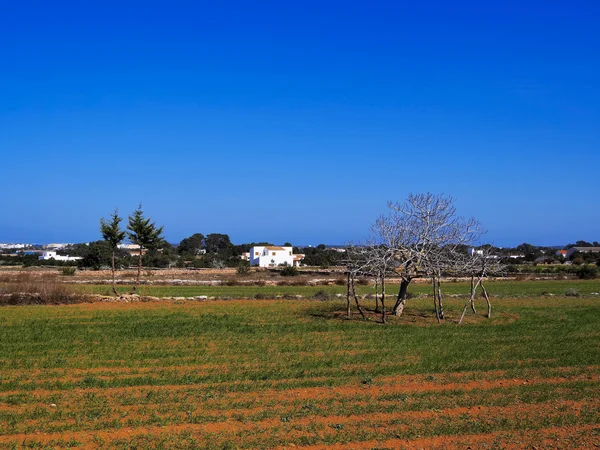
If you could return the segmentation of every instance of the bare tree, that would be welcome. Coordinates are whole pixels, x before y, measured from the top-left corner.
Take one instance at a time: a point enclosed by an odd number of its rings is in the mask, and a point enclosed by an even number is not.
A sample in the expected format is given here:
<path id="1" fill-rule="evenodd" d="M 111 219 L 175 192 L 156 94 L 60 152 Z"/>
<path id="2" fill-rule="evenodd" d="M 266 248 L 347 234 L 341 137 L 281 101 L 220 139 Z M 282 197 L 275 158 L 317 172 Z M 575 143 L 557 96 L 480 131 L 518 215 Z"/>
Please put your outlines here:
<path id="1" fill-rule="evenodd" d="M 487 247 L 473 253 L 470 259 L 469 264 L 466 270 L 471 274 L 471 289 L 470 296 L 465 305 L 459 323 L 461 324 L 465 316 L 468 307 L 471 306 L 472 311 L 476 313 L 475 304 L 475 300 L 478 286 L 481 289 L 482 295 L 487 304 L 487 312 L 486 317 L 491 318 L 492 306 L 487 291 L 484 285 L 484 280 L 489 274 L 500 275 L 504 272 L 505 268 L 504 262 L 498 256 L 493 254 L 491 248 Z"/>
<path id="2" fill-rule="evenodd" d="M 415 277 L 425 275 L 431 279 L 434 293 L 434 304 L 438 320 L 443 319 L 444 315 L 440 281 L 444 272 L 451 269 L 457 270 L 455 266 L 458 258 L 458 249 L 475 241 L 481 234 L 479 223 L 473 219 L 468 219 L 458 216 L 451 197 L 427 193 L 423 194 L 410 194 L 405 203 L 388 202 L 390 213 L 377 219 L 374 227 L 382 245 L 389 247 L 395 261 L 396 270 L 402 279 L 392 314 L 400 316 L 405 308 L 408 286 Z"/>
<path id="3" fill-rule="evenodd" d="M 369 264 L 369 255 L 368 246 L 364 245 L 347 244 L 346 249 L 346 258 L 345 262 L 347 269 L 347 290 L 346 294 L 347 304 L 347 316 L 351 317 L 351 296 L 354 300 L 357 308 L 364 320 L 368 319 L 367 318 L 360 304 L 360 302 L 356 293 L 355 282 L 356 277 L 364 273 L 368 273 Z"/>

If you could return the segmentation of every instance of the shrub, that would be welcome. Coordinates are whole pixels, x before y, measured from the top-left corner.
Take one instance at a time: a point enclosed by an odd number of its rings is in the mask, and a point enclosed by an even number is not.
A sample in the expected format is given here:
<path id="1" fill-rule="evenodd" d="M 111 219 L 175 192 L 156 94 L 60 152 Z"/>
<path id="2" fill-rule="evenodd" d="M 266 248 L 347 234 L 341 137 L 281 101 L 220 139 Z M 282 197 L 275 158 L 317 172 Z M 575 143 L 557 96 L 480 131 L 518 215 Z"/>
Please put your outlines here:
<path id="1" fill-rule="evenodd" d="M 35 276 L 28 274 L 19 274 L 12 283 L 0 286 L 0 293 L 8 295 L 0 297 L 0 305 L 52 304 L 66 304 L 79 303 L 86 300 L 84 296 L 76 296 L 66 284 L 59 283 L 55 276 Z"/>
<path id="2" fill-rule="evenodd" d="M 565 296 L 572 297 L 577 297 L 580 295 L 578 290 L 573 288 L 570 288 L 565 291 Z"/>
<path id="3" fill-rule="evenodd" d="M 76 272 L 76 267 L 67 266 L 62 268 L 61 268 L 59 272 L 61 276 L 74 276 Z"/>
<path id="4" fill-rule="evenodd" d="M 356 280 L 355 283 L 359 285 L 368 285 L 370 281 L 364 278 L 360 278 Z"/>
<path id="5" fill-rule="evenodd" d="M 248 262 L 246 261 L 241 261 L 238 265 L 236 271 L 238 275 L 243 276 L 247 276 L 250 272 L 250 266 Z"/>
<path id="6" fill-rule="evenodd" d="M 280 272 L 281 276 L 297 276 L 299 272 L 297 268 L 293 266 L 285 266 Z"/>
<path id="7" fill-rule="evenodd" d="M 254 299 L 261 300 L 265 299 L 268 297 L 264 294 L 262 293 L 258 293 L 254 295 Z"/>
<path id="8" fill-rule="evenodd" d="M 330 297 L 328 293 L 326 291 L 322 290 L 318 290 L 313 296 L 312 298 L 315 300 L 327 301 Z"/>
<path id="9" fill-rule="evenodd" d="M 341 286 L 346 285 L 347 281 L 345 279 L 341 278 L 337 278 L 335 281 L 335 284 L 339 286 Z"/>
<path id="10" fill-rule="evenodd" d="M 585 279 L 587 280 L 596 278 L 598 273 L 598 269 L 597 266 L 593 265 L 582 265 L 577 271 L 577 276 L 581 279 Z"/>

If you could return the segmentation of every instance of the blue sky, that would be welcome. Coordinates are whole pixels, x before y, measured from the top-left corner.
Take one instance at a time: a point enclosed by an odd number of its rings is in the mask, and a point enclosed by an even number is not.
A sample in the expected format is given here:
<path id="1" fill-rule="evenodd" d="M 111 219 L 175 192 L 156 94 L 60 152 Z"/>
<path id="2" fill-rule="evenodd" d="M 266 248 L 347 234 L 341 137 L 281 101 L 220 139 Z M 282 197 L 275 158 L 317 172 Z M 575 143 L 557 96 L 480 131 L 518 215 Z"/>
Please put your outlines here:
<path id="1" fill-rule="evenodd" d="M 0 144 L 2 175 L 0 179 L 0 241 L 85 241 L 99 239 L 98 222 L 117 206 L 125 217 L 141 201 L 147 214 L 164 227 L 168 240 L 175 242 L 196 232 L 229 234 L 233 242 L 267 241 L 298 244 L 339 243 L 364 237 L 389 200 L 403 200 L 411 192 L 434 192 L 454 196 L 460 214 L 477 217 L 489 231 L 484 240 L 505 246 L 527 243 L 558 245 L 580 239 L 600 241 L 600 56 L 600 3 L 591 1 L 421 2 L 379 1 L 233 2 L 23 2 L 5 2 L 0 8 Z"/>

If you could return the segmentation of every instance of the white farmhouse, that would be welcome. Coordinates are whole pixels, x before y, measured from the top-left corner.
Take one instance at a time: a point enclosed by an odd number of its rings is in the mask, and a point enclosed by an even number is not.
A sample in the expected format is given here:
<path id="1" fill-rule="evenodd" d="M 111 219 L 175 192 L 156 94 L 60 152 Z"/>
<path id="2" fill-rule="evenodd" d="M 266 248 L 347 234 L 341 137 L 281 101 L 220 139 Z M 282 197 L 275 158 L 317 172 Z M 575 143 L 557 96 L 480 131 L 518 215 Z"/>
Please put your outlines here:
<path id="1" fill-rule="evenodd" d="M 57 251 L 44 251 L 41 256 L 38 257 L 38 260 L 48 260 L 53 259 L 56 261 L 76 261 L 82 259 L 82 257 L 73 257 L 69 256 L 57 255 Z"/>
<path id="2" fill-rule="evenodd" d="M 303 254 L 299 254 L 293 255 L 293 247 L 267 246 L 255 246 L 250 249 L 249 256 L 250 266 L 269 267 L 273 267 L 281 265 L 298 266 L 300 265 L 300 261 L 305 258 Z"/>

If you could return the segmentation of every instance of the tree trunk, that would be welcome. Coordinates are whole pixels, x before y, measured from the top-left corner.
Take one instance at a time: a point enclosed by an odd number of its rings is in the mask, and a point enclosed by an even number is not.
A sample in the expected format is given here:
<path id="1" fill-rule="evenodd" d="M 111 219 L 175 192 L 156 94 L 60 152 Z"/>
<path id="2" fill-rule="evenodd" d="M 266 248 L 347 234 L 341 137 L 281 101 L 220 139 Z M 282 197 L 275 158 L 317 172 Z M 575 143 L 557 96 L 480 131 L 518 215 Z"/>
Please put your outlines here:
<path id="1" fill-rule="evenodd" d="M 382 312 L 381 310 L 382 318 L 382 323 L 386 324 L 386 320 L 385 299 L 385 275 L 383 275 L 381 281 L 381 300 Z"/>
<path id="2" fill-rule="evenodd" d="M 131 292 L 132 295 L 136 292 L 138 284 L 139 284 L 141 276 L 142 262 L 142 256 L 143 248 L 140 244 L 140 250 L 138 262 L 138 267 L 136 280 Z"/>
<path id="3" fill-rule="evenodd" d="M 347 285 L 347 317 L 349 318 L 351 315 L 350 296 L 350 289 L 351 277 L 350 272 L 348 272 Z"/>
<path id="4" fill-rule="evenodd" d="M 115 252 L 113 248 L 112 257 L 112 289 L 115 296 L 118 296 L 118 293 L 115 286 Z"/>
<path id="5" fill-rule="evenodd" d="M 352 282 L 351 280 L 352 286 L 352 292 L 357 308 L 361 315 L 364 320 L 367 320 L 367 318 L 364 313 L 361 307 L 357 296 L 355 290 L 354 277 L 352 277 Z"/>
<path id="6" fill-rule="evenodd" d="M 406 303 L 407 290 L 411 280 L 410 278 L 403 278 L 401 282 L 397 299 L 393 309 L 392 314 L 396 316 L 401 316 Z"/>
<path id="7" fill-rule="evenodd" d="M 439 310 L 439 319 L 442 320 L 446 317 L 445 316 L 443 306 L 443 296 L 441 290 L 441 273 L 438 273 L 437 289 L 437 293 Z"/>
<path id="8" fill-rule="evenodd" d="M 474 276 L 472 276 L 471 279 L 471 295 L 473 299 L 470 303 L 471 303 L 471 308 L 474 314 L 475 312 L 476 314 L 475 301 L 475 287 Z"/>
<path id="9" fill-rule="evenodd" d="M 375 278 L 375 311 L 376 313 L 379 312 L 379 308 L 378 293 L 378 282 L 379 278 L 377 275 Z"/>
<path id="10" fill-rule="evenodd" d="M 480 285 L 482 289 L 483 294 L 488 306 L 487 318 L 490 318 L 491 316 L 491 309 L 492 311 L 491 303 L 488 296 L 487 292 L 483 284 L 483 281 L 481 281 Z"/>
<path id="11" fill-rule="evenodd" d="M 481 281 L 479 278 L 477 282 L 472 288 L 471 291 L 471 295 L 469 299 L 465 304 L 461 317 L 458 323 L 460 325 L 462 322 L 466 313 L 468 307 L 470 303 L 471 305 L 474 301 L 476 290 Z"/>
<path id="12" fill-rule="evenodd" d="M 440 316 L 438 308 L 437 298 L 436 279 L 435 274 L 432 274 L 431 279 L 432 284 L 433 296 L 434 308 L 437 321 L 440 323 Z"/>

